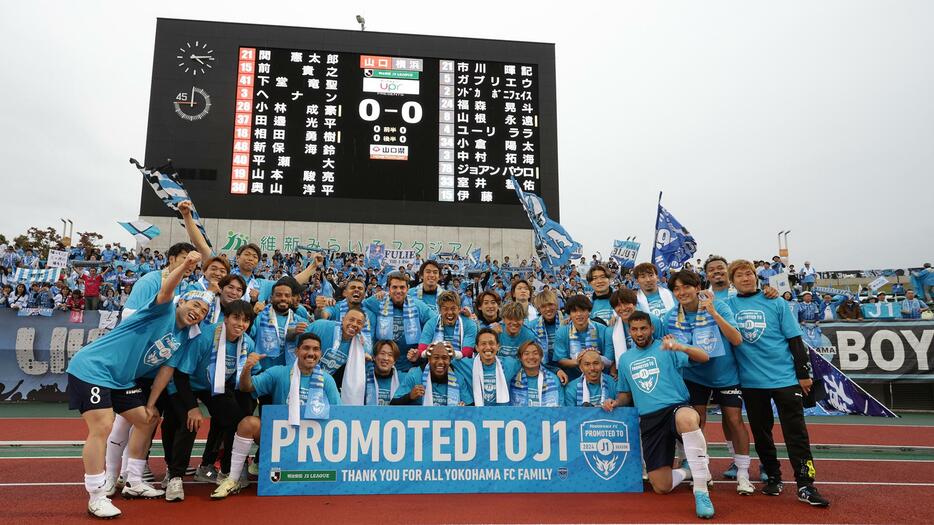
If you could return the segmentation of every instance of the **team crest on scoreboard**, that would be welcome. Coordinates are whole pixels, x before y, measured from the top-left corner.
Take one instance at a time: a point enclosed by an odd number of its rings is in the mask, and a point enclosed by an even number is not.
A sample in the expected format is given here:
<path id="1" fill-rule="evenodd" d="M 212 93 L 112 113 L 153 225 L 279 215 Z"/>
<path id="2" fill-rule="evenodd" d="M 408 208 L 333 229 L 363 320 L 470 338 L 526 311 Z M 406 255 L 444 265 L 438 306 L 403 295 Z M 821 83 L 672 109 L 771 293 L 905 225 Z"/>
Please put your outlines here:
<path id="1" fill-rule="evenodd" d="M 628 455 L 630 448 L 628 429 L 627 425 L 623 422 L 615 420 L 602 419 L 583 422 L 580 428 L 580 449 L 593 472 L 601 478 L 608 481 L 620 472 Z"/>
<path id="2" fill-rule="evenodd" d="M 737 313 L 735 316 L 736 323 L 744 341 L 748 343 L 755 343 L 761 336 L 767 326 L 764 312 L 757 310 L 744 310 Z"/>
<path id="3" fill-rule="evenodd" d="M 660 371 L 655 357 L 648 357 L 633 361 L 630 365 L 630 374 L 639 389 L 646 393 L 651 393 L 657 385 Z"/>

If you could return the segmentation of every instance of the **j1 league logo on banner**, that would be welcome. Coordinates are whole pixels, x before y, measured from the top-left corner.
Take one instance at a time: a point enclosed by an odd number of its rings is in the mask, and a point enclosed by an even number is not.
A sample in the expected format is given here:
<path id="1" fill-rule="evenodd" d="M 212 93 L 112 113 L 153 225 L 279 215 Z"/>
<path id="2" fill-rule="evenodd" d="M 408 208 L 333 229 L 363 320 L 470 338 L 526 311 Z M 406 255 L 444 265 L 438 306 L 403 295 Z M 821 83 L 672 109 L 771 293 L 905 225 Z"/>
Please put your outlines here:
<path id="1" fill-rule="evenodd" d="M 581 424 L 580 449 L 593 472 L 601 478 L 608 481 L 620 472 L 628 455 L 630 447 L 628 439 L 628 428 L 626 424 L 620 421 L 601 419 L 602 420 L 587 421 Z"/>

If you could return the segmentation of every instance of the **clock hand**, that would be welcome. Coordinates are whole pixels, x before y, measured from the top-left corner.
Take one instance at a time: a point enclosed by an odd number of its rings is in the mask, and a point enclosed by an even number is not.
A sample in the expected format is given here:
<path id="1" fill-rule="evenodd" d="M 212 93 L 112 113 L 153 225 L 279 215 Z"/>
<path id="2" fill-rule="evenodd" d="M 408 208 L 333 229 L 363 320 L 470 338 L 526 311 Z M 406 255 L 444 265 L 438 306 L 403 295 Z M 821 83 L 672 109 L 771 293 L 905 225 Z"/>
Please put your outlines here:
<path id="1" fill-rule="evenodd" d="M 189 58 L 191 58 L 197 61 L 201 64 L 204 65 L 204 62 L 197 56 L 193 55 Z"/>

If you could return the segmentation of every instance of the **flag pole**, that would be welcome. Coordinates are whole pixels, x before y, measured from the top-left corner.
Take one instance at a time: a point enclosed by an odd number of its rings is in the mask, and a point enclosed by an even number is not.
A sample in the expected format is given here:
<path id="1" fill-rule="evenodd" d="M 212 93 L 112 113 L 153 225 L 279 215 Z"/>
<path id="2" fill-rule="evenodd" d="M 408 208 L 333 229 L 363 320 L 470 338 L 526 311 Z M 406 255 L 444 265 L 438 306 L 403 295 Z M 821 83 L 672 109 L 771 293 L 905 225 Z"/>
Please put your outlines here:
<path id="1" fill-rule="evenodd" d="M 657 240 L 660 210 L 661 206 L 661 201 L 663 192 L 661 190 L 659 193 L 657 208 L 656 212 L 655 231 L 653 238 L 653 247 L 652 256 L 651 256 L 653 265 L 655 265 L 658 272 L 661 273 L 660 269 L 657 265 L 656 260 Z"/>

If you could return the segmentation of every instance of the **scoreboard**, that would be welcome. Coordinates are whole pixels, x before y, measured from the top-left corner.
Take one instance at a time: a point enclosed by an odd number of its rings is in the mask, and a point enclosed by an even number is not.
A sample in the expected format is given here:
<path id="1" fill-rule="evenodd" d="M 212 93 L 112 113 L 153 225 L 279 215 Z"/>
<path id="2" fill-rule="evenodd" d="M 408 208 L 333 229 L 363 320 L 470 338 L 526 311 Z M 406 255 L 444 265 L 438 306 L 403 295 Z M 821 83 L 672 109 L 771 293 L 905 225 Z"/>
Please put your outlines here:
<path id="1" fill-rule="evenodd" d="M 161 19 L 157 23 L 146 157 L 146 165 L 157 166 L 171 159 L 203 216 L 218 218 L 528 228 L 528 221 L 512 189 L 511 175 L 528 191 L 543 196 L 552 218 L 559 219 L 557 172 L 554 46 L 547 44 Z M 168 211 L 144 187 L 140 215 L 168 215 Z"/>

